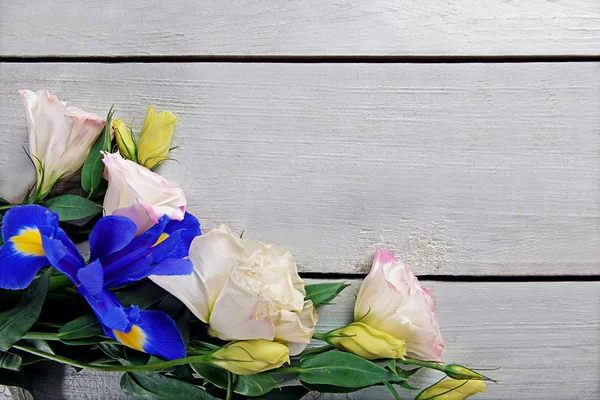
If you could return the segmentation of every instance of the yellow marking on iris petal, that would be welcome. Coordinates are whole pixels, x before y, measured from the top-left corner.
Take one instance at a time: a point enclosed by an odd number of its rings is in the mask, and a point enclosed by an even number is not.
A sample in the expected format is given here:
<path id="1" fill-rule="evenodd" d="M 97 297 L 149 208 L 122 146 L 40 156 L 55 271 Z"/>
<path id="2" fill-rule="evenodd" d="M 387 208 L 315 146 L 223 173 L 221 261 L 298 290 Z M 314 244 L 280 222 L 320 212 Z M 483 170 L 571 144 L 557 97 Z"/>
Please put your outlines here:
<path id="1" fill-rule="evenodd" d="M 166 240 L 169 236 L 167 233 L 162 233 L 157 240 L 153 245 L 152 247 L 154 247 Z"/>
<path id="2" fill-rule="evenodd" d="M 17 251 L 25 255 L 32 256 L 45 256 L 45 253 L 43 247 L 41 234 L 37 228 L 25 228 L 20 231 L 19 234 L 11 238 L 10 241 L 14 243 L 14 246 Z"/>
<path id="3" fill-rule="evenodd" d="M 144 352 L 143 346 L 145 343 L 146 336 L 142 329 L 135 325 L 133 325 L 129 333 L 125 333 L 121 331 L 113 330 L 113 332 L 118 341 L 127 346 L 140 351 Z"/>

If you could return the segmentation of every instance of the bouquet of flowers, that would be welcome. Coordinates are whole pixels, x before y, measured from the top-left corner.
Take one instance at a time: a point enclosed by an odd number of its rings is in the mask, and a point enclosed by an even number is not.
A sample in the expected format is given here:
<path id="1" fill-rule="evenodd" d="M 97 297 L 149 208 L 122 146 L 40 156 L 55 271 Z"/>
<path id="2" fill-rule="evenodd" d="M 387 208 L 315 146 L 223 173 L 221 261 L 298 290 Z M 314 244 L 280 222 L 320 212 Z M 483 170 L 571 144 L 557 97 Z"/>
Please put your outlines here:
<path id="1" fill-rule="evenodd" d="M 399 400 L 398 387 L 416 391 L 416 399 L 463 399 L 485 390 L 485 376 L 462 365 L 441 363 L 444 346 L 431 297 L 408 267 L 384 250 L 377 249 L 371 271 L 360 286 L 352 323 L 328 332 L 318 332 L 318 308 L 328 304 L 349 285 L 342 283 L 304 284 L 289 250 L 236 235 L 225 224 L 202 234 L 199 220 L 186 210 L 187 200 L 181 188 L 151 170 L 168 159 L 176 118 L 172 113 L 149 107 L 139 136 L 121 119 L 113 119 L 112 108 L 104 118 L 67 105 L 45 90 L 36 92 L 20 91 L 26 107 L 29 132 L 29 155 L 38 176 L 19 204 L 1 203 L 2 244 L 0 255 L 0 384 L 27 388 L 27 366 L 47 359 L 79 369 L 122 372 L 122 391 L 137 399 L 204 399 L 223 398 L 300 399 L 310 391 L 345 394 L 380 384 Z M 413 387 L 408 380 L 422 368 L 442 372 L 442 380 L 422 390 Z M 77 194 L 61 192 L 55 184 L 80 172 L 81 188 Z"/>

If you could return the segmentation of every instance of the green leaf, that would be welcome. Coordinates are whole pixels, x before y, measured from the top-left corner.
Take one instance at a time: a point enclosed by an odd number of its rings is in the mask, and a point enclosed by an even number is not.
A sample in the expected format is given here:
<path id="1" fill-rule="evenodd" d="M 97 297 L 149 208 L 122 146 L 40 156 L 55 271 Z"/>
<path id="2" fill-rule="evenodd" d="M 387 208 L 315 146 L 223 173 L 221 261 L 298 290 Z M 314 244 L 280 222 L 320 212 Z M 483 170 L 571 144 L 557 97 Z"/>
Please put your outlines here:
<path id="1" fill-rule="evenodd" d="M 116 293 L 117 296 L 121 302 L 125 307 L 132 305 L 136 305 L 142 309 L 144 309 L 160 301 L 166 297 L 168 293 L 158 286 L 149 280 L 145 280 L 135 285 L 126 287 L 126 289 Z"/>
<path id="2" fill-rule="evenodd" d="M 228 375 L 227 371 L 221 368 L 215 367 L 209 364 L 205 363 L 200 363 L 191 363 L 190 365 L 195 372 L 207 381 L 213 384 L 218 387 L 223 388 L 227 388 L 228 380 Z"/>
<path id="3" fill-rule="evenodd" d="M 242 376 L 235 376 L 234 392 L 247 396 L 253 397 L 263 395 L 269 392 L 278 386 L 278 382 L 268 374 L 264 373 Z M 226 389 L 228 385 L 228 372 L 221 368 L 215 367 L 206 363 L 192 363 L 191 366 L 195 372 L 207 381 L 221 388 Z"/>
<path id="4" fill-rule="evenodd" d="M 78 196 L 69 194 L 65 194 L 51 199 L 45 202 L 45 206 L 59 215 L 59 221 L 72 221 L 92 217 L 102 212 L 102 206 L 85 198 Z"/>
<path id="5" fill-rule="evenodd" d="M 306 291 L 305 300 L 311 300 L 314 306 L 316 306 L 329 302 L 342 292 L 346 287 L 351 285 L 343 282 L 339 282 L 337 283 L 322 283 L 306 285 L 305 288 Z"/>
<path id="6" fill-rule="evenodd" d="M 98 347 L 109 357 L 115 360 L 118 360 L 125 359 L 124 347 L 122 346 L 117 345 L 113 344 L 104 343 L 102 344 L 98 344 Z"/>
<path id="7" fill-rule="evenodd" d="M 322 393 L 349 393 L 358 391 L 366 388 L 370 386 L 362 387 L 351 387 L 353 388 L 348 387 L 329 385 L 320 385 L 310 384 L 305 382 L 301 382 L 304 386 L 306 388 L 311 391 Z"/>
<path id="8" fill-rule="evenodd" d="M 165 291 L 150 281 L 145 281 L 139 284 L 129 287 L 124 291 L 117 293 L 117 297 L 126 308 L 132 305 L 136 305 L 142 309 L 144 309 L 161 300 L 168 294 Z M 88 313 L 62 326 L 59 330 L 59 334 L 60 338 L 65 340 L 80 339 L 103 334 L 103 330 L 94 313 Z"/>
<path id="9" fill-rule="evenodd" d="M 352 354 L 338 351 L 331 351 L 303 360 L 300 364 L 302 369 L 299 375 L 300 382 L 316 385 L 327 385 L 351 388 L 360 388 L 388 382 L 397 382 L 399 378 L 387 370 L 367 360 Z"/>
<path id="10" fill-rule="evenodd" d="M 97 193 L 103 178 L 102 177 L 104 170 L 104 165 L 102 161 L 103 155 L 102 157 L 101 151 L 109 152 L 111 149 L 111 141 L 110 136 L 112 115 L 114 114 L 112 106 L 107 115 L 105 127 L 93 145 L 85 161 L 81 175 L 81 183 L 83 190 L 92 196 Z"/>
<path id="11" fill-rule="evenodd" d="M 51 274 L 51 267 L 45 273 L 35 280 L 27 290 L 24 295 L 15 306 L 15 307 L 7 311 L 0 313 L 0 351 L 7 351 L 11 346 L 22 338 L 38 319 L 46 296 Z"/>
<path id="12" fill-rule="evenodd" d="M 251 375 L 237 376 L 234 387 L 234 392 L 247 396 L 254 397 L 264 395 L 279 386 L 279 383 L 272 377 L 267 374 L 260 373 Z"/>
<path id="13" fill-rule="evenodd" d="M 22 359 L 19 355 L 9 352 L 0 352 L 0 368 L 6 369 L 14 371 L 20 371 L 22 363 Z"/>
<path id="14" fill-rule="evenodd" d="M 28 345 L 38 350 L 51 354 L 55 354 L 50 346 L 47 341 L 39 339 L 28 339 L 23 341 Z M 33 364 L 37 362 L 43 361 L 48 359 L 39 356 L 24 352 L 21 352 L 22 362 L 23 366 Z"/>
<path id="15" fill-rule="evenodd" d="M 103 334 L 103 330 L 95 314 L 91 313 L 82 316 L 62 326 L 59 330 L 59 335 L 61 339 L 67 340 L 80 339 Z"/>
<path id="16" fill-rule="evenodd" d="M 302 352 L 300 356 L 299 361 L 301 362 L 306 359 L 325 352 L 334 350 L 335 348 L 336 347 L 330 345 L 326 345 L 324 346 L 308 349 Z"/>
<path id="17" fill-rule="evenodd" d="M 166 400 L 164 399 L 174 400 L 178 399 L 185 400 L 207 400 L 215 398 L 201 388 L 190 383 L 156 373 L 142 373 L 130 372 L 123 375 L 121 381 L 121 387 L 124 392 L 135 399 L 144 400 Z"/>
<path id="18" fill-rule="evenodd" d="M 396 400 L 401 400 L 397 392 L 394 388 L 388 381 L 384 382 L 385 387 L 387 388 L 394 398 Z"/>
<path id="19" fill-rule="evenodd" d="M 399 367 L 396 367 L 396 374 L 402 378 L 407 379 L 421 369 L 421 367 L 416 368 L 409 370 L 405 370 Z"/>

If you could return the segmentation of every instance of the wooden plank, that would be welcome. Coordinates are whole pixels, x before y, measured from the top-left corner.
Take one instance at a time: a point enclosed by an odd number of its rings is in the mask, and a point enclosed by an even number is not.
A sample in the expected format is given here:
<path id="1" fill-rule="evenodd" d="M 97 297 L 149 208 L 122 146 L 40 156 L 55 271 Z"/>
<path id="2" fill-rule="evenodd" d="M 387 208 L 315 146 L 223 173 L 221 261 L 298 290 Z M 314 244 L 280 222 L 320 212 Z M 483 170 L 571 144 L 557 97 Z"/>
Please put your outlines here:
<path id="1" fill-rule="evenodd" d="M 14 166 L 28 163 L 20 148 L 25 142 L 27 121 L 16 89 L 47 87 L 79 107 L 102 114 L 115 102 L 118 116 L 129 120 L 136 114 L 135 126 L 140 127 L 147 104 L 172 110 L 179 118 L 173 155 L 179 162 L 166 163 L 160 172 L 181 184 L 190 199 L 189 209 L 200 217 L 206 230 L 222 220 L 249 237 L 276 242 L 293 251 L 302 272 L 367 273 L 376 246 L 392 249 L 421 275 L 560 275 L 597 274 L 600 266 L 600 79 L 600 63 L 468 64 L 192 64 L 4 64 L 0 64 L 3 91 L 0 95 L 1 187 L 4 192 L 18 187 L 12 175 L 28 171 Z"/>
<path id="2" fill-rule="evenodd" d="M 161 0 L 108 0 L 101 2 L 86 0 L 64 0 L 52 3 L 41 0 L 16 0 L 3 3 L 0 10 L 0 55 L 27 56 L 67 55 L 72 56 L 115 55 L 574 55 L 598 54 L 600 49 L 600 3 L 596 0 L 532 0 L 524 2 L 489 0 L 448 0 L 408 1 L 373 0 L 366 2 L 324 2 L 317 0 L 297 2 L 244 2 L 237 0 L 225 0 L 165 2 Z"/>
<path id="3" fill-rule="evenodd" d="M 600 397 L 600 385 L 597 378 L 600 371 L 600 282 L 512 283 L 423 282 L 432 291 L 437 301 L 438 315 L 447 346 L 444 360 L 481 368 L 502 367 L 499 371 L 489 371 L 489 375 L 499 379 L 502 383 L 488 385 L 488 392 L 480 399 L 546 399 L 550 400 L 591 399 Z M 118 382 L 119 374 L 76 373 L 70 370 L 56 369 L 52 371 L 46 370 L 34 379 L 38 400 L 79 399 L 97 400 L 106 399 L 126 399 L 120 392 Z M 323 332 L 343 325 L 350 321 L 359 281 L 352 281 L 353 286 L 345 291 L 335 305 L 320 308 L 318 330 Z M 384 390 L 378 388 L 348 396 L 326 396 L 309 398 L 336 399 L 392 399 Z M 437 375 L 419 373 L 415 377 L 414 383 L 422 386 L 435 380 Z M 402 398 L 413 398 L 415 393 L 402 392 Z M 63 386 L 56 382 L 64 374 Z"/>

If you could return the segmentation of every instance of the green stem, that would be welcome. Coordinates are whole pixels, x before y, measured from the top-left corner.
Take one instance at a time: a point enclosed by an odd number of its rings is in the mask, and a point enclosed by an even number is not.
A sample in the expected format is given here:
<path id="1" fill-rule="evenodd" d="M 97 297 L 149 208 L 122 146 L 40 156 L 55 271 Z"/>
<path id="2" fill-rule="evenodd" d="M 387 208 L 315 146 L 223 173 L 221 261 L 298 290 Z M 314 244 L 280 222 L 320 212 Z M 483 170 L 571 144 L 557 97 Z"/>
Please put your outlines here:
<path id="1" fill-rule="evenodd" d="M 440 371 L 444 373 L 444 368 L 442 364 L 440 363 L 430 362 L 413 359 L 409 358 L 405 358 L 404 360 L 398 358 L 395 362 L 408 365 L 415 365 Z"/>
<path id="2" fill-rule="evenodd" d="M 233 389 L 233 378 L 232 373 L 228 371 L 228 380 L 227 389 L 226 400 L 231 400 Z"/>
<path id="3" fill-rule="evenodd" d="M 13 348 L 51 360 L 64 364 L 95 371 L 121 372 L 140 371 L 154 371 L 195 362 L 205 362 L 206 358 L 205 356 L 195 356 L 189 357 L 147 365 L 137 366 L 103 366 L 84 363 L 64 357 L 44 352 L 28 346 L 16 344 Z"/>
<path id="4" fill-rule="evenodd" d="M 11 208 L 16 206 L 17 205 L 10 204 L 6 205 L 0 206 L 0 211 L 3 210 L 7 210 Z"/>

